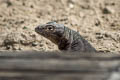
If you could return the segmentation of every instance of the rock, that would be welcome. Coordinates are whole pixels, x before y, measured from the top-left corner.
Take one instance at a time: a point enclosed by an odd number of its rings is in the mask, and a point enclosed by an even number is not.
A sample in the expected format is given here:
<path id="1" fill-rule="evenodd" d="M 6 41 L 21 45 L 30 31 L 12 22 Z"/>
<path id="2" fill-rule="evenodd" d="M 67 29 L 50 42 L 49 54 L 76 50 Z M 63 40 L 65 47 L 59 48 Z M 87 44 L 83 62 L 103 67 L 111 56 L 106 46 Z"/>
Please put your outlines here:
<path id="1" fill-rule="evenodd" d="M 115 12 L 113 8 L 106 6 L 108 7 L 103 8 L 102 12 L 104 13 L 102 14 L 113 14 Z"/>
<path id="2" fill-rule="evenodd" d="M 70 3 L 69 6 L 69 8 L 74 8 L 74 5 Z"/>
<path id="3" fill-rule="evenodd" d="M 39 44 L 37 42 L 33 42 L 32 45 L 33 46 L 37 46 Z"/>

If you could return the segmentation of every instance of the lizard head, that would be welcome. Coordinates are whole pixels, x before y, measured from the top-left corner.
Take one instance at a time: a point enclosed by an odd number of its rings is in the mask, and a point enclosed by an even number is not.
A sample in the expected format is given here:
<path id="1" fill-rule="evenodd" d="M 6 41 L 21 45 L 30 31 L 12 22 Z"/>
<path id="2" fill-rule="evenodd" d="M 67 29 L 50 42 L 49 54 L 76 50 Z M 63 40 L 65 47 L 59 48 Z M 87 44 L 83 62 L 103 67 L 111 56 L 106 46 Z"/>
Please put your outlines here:
<path id="1" fill-rule="evenodd" d="M 41 35 L 49 39 L 56 44 L 58 43 L 60 38 L 63 36 L 64 32 L 64 25 L 60 24 L 58 24 L 55 22 L 49 22 L 45 24 L 42 24 L 38 26 L 35 28 L 35 32 L 36 32 Z"/>

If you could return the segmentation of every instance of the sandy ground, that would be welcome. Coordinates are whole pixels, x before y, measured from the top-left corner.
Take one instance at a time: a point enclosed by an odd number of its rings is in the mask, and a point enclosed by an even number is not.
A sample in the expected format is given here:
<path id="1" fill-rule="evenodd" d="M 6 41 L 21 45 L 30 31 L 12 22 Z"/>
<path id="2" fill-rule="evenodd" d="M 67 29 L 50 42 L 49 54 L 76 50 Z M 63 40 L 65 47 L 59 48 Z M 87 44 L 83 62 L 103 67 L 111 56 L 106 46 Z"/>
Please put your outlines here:
<path id="1" fill-rule="evenodd" d="M 77 31 L 87 40 L 99 51 L 115 52 L 118 51 L 120 52 L 120 0 L 0 0 L 0 50 L 30 50 L 49 51 L 53 51 L 58 50 L 57 46 L 45 38 L 35 33 L 34 28 L 38 25 L 42 23 L 44 23 L 55 20 L 59 22 L 60 23 L 64 24 L 68 27 Z"/>

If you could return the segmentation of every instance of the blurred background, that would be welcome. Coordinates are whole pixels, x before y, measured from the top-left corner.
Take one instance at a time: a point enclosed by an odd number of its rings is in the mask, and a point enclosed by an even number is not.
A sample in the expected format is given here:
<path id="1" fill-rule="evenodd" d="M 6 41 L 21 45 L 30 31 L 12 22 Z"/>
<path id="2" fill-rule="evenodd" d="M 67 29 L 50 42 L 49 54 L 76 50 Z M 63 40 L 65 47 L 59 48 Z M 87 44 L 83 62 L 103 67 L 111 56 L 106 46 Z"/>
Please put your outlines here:
<path id="1" fill-rule="evenodd" d="M 30 50 L 49 51 L 53 51 L 58 50 L 57 46 L 45 38 L 35 33 L 34 29 L 37 25 L 46 23 L 47 22 L 52 21 L 56 21 L 59 23 L 63 24 L 72 29 L 76 31 L 80 31 L 78 32 L 99 51 L 108 52 L 120 52 L 120 0 L 0 0 L 0 50 Z"/>

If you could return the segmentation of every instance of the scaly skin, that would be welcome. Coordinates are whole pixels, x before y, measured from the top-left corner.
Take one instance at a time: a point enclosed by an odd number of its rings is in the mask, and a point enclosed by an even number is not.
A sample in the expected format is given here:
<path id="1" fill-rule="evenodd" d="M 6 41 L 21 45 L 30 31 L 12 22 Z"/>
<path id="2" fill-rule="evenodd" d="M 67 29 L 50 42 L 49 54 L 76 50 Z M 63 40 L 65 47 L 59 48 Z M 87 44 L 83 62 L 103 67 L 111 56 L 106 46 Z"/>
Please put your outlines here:
<path id="1" fill-rule="evenodd" d="M 96 49 L 92 47 L 92 45 L 82 37 L 79 33 L 75 31 L 70 29 L 71 28 L 65 27 L 65 26 L 61 24 L 57 24 L 56 22 L 49 22 L 45 24 L 42 24 L 38 26 L 35 28 L 35 32 L 36 32 L 41 35 L 45 37 L 57 45 L 59 46 L 57 47 L 61 50 L 69 51 L 73 51 L 88 52 L 96 52 Z"/>

